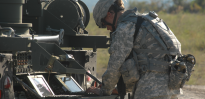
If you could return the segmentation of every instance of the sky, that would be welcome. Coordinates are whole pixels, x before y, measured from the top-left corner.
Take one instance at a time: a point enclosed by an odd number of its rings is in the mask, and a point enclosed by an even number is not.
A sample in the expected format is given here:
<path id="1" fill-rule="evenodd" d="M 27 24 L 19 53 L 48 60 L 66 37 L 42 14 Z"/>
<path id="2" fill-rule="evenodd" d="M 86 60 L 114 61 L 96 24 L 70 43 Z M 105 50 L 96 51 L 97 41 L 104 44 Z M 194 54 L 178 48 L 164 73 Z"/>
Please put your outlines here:
<path id="1" fill-rule="evenodd" d="M 80 0 L 82 1 L 86 4 L 90 11 L 91 13 L 93 9 L 98 0 Z M 127 0 L 127 2 L 124 1 L 126 0 L 123 0 L 126 8 L 127 6 L 128 8 L 128 2 L 131 0 Z"/>
<path id="2" fill-rule="evenodd" d="M 82 1 L 86 4 L 90 11 L 91 13 L 93 9 L 98 0 L 80 0 Z M 124 2 L 125 8 L 128 8 L 128 5 L 129 1 L 135 1 L 133 0 L 123 0 Z M 138 1 L 145 1 L 150 2 L 150 0 L 135 0 Z M 171 0 L 161 0 L 165 2 L 168 1 L 173 1 Z M 187 0 L 189 2 L 194 0 Z M 127 2 L 126 3 L 126 1 L 127 1 Z"/>

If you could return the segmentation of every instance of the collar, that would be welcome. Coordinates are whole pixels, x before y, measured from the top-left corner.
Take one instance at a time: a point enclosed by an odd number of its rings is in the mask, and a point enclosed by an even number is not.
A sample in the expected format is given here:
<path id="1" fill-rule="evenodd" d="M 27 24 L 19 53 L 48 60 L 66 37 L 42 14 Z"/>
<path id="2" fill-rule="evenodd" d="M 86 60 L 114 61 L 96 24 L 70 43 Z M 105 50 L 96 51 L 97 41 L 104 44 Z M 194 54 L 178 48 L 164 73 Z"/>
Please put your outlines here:
<path id="1" fill-rule="evenodd" d="M 128 17 L 133 16 L 135 16 L 139 14 L 137 8 L 136 7 L 133 9 L 125 11 L 118 19 L 117 24 L 117 25 L 121 22 Z"/>

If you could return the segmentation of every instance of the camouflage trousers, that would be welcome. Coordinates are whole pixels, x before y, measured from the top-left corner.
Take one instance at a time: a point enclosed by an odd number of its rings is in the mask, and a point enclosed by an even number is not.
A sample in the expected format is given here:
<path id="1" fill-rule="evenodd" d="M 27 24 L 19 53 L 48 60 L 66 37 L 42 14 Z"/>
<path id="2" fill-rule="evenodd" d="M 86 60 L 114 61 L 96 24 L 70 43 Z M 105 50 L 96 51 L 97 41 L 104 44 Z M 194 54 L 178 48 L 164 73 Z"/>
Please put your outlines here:
<path id="1" fill-rule="evenodd" d="M 133 94 L 133 98 L 136 99 L 178 99 L 177 96 L 179 93 L 180 95 L 180 90 L 170 90 L 168 86 L 169 78 L 169 77 L 168 73 L 162 73 L 150 72 L 146 72 L 146 73 L 142 75 L 136 84 L 134 93 Z"/>

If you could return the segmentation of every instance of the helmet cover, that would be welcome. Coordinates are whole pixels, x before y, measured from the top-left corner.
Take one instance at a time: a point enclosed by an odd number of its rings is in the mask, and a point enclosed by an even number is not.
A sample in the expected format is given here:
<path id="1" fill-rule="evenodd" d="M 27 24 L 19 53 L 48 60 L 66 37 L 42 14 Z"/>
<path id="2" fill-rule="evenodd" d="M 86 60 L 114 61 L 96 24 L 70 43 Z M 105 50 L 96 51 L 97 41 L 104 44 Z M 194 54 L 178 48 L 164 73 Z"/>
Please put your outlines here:
<path id="1" fill-rule="evenodd" d="M 105 28 L 106 26 L 102 24 L 101 19 L 105 17 L 106 17 L 108 11 L 111 6 L 112 5 L 113 5 L 116 0 L 99 0 L 95 6 L 93 10 L 93 17 L 98 27 L 99 25 L 99 28 Z"/>

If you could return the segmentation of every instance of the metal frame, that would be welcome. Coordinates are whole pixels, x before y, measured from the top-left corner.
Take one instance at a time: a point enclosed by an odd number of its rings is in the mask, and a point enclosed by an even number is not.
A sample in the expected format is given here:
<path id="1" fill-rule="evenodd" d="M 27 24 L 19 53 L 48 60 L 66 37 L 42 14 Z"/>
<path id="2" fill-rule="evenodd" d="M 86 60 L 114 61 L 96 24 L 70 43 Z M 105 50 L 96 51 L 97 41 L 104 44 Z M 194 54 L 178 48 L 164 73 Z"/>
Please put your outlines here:
<path id="1" fill-rule="evenodd" d="M 52 90 L 43 76 L 44 75 L 29 75 L 31 76 L 27 76 L 29 80 L 37 92 L 41 97 L 44 97 L 41 93 L 39 89 L 35 83 L 33 82 L 33 78 L 43 78 L 41 79 L 45 82 L 44 83 L 51 93 L 53 95 L 55 95 L 53 91 Z"/>
<path id="2" fill-rule="evenodd" d="M 74 80 L 72 76 L 60 75 L 55 75 L 55 76 L 58 80 L 68 91 L 72 93 L 72 92 L 69 88 L 60 78 L 65 77 L 70 77 L 74 82 L 82 91 L 80 92 L 84 92 L 83 88 L 75 81 L 75 78 Z"/>

